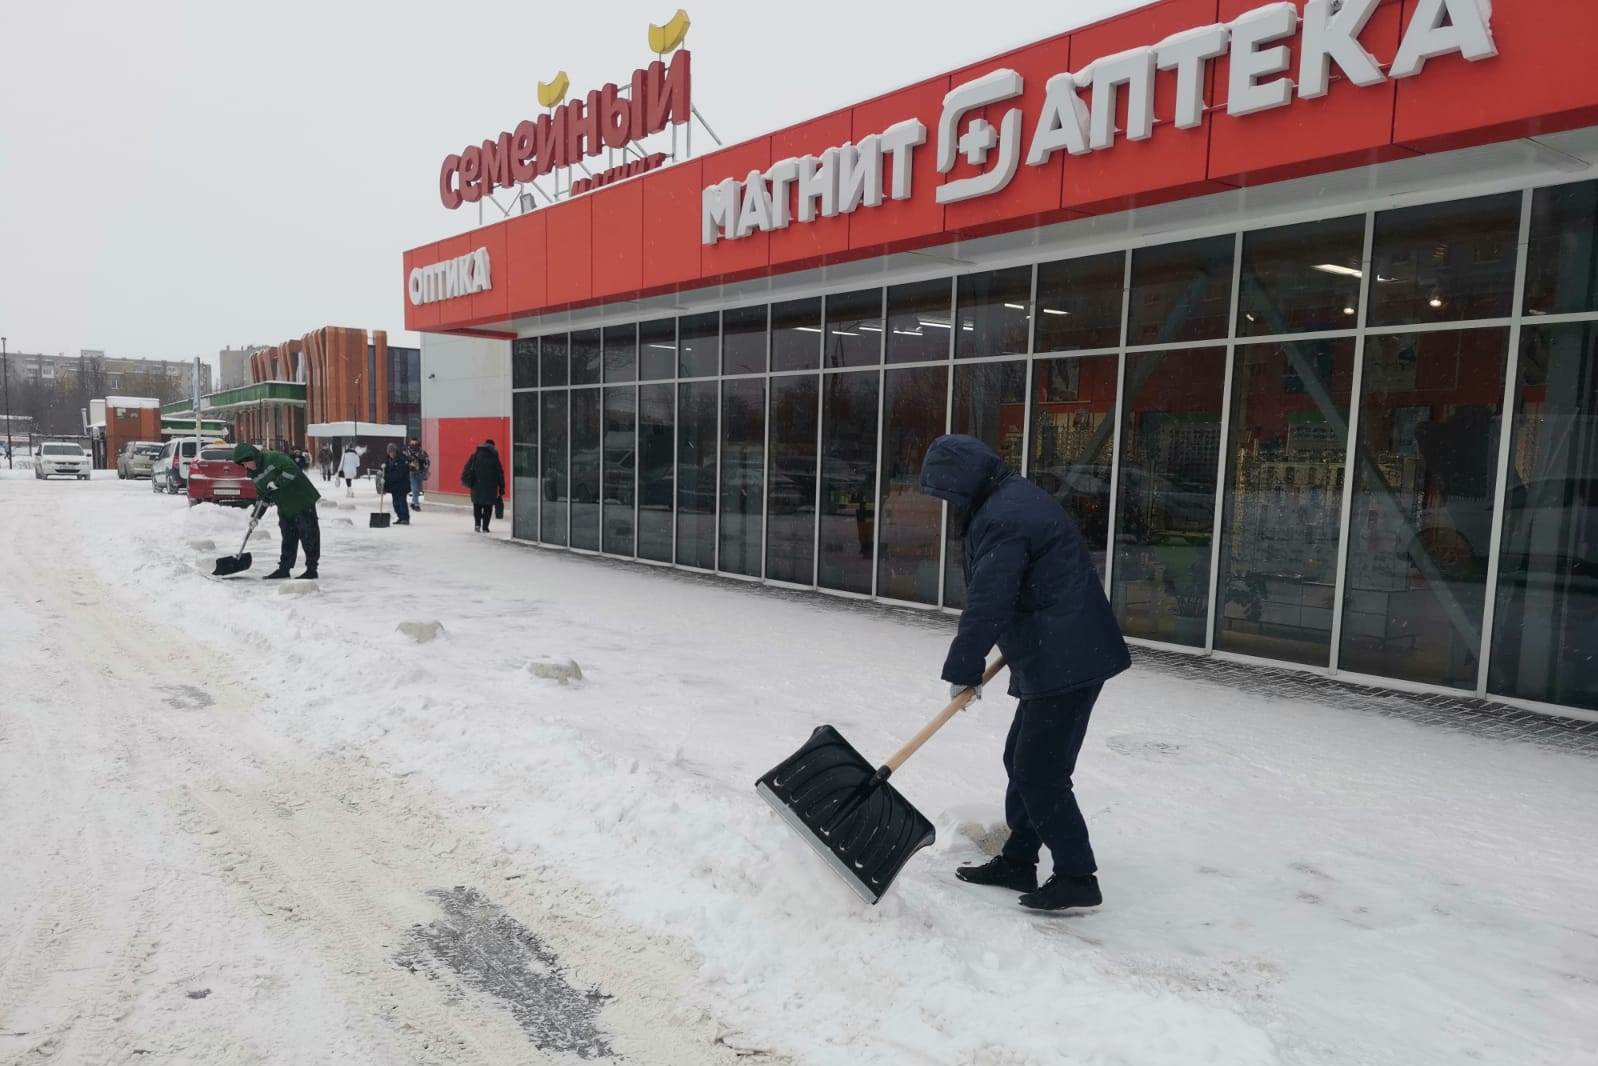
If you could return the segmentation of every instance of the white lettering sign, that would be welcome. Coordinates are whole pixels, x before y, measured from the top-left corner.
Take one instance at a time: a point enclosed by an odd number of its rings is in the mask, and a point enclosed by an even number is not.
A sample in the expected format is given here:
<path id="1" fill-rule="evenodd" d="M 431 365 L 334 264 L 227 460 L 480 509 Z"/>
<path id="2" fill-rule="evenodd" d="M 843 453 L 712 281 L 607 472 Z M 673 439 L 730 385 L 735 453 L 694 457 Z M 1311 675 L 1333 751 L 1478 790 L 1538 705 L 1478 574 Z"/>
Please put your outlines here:
<path id="1" fill-rule="evenodd" d="M 484 246 L 462 256 L 431 265 L 413 268 L 408 279 L 409 300 L 414 306 L 455 298 L 489 290 L 491 286 L 489 254 Z"/>

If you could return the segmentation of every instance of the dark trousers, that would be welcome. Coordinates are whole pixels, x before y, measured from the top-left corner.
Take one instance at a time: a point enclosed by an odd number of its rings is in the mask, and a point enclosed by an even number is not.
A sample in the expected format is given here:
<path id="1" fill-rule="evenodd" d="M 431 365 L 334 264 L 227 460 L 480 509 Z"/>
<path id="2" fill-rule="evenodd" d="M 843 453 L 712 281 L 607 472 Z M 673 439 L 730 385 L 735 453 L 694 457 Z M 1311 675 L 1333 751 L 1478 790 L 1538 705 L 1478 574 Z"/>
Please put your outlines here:
<path id="1" fill-rule="evenodd" d="M 486 532 L 489 528 L 490 521 L 493 516 L 495 504 L 478 504 L 473 502 L 474 526 Z"/>
<path id="2" fill-rule="evenodd" d="M 409 509 L 404 490 L 397 492 L 389 492 L 396 518 L 399 522 L 409 522 Z"/>
<path id="3" fill-rule="evenodd" d="M 1093 685 L 1060 696 L 1019 702 L 1004 750 L 1004 765 L 1009 778 L 1006 796 L 1006 820 L 1011 834 L 1003 849 L 1005 858 L 1032 865 L 1039 861 L 1040 846 L 1047 846 L 1052 856 L 1055 875 L 1080 877 L 1097 871 L 1087 828 L 1074 794 L 1072 776 L 1095 701 L 1103 686 Z"/>
<path id="4" fill-rule="evenodd" d="M 291 518 L 279 517 L 279 528 L 281 541 L 279 569 L 288 570 L 295 564 L 299 547 L 303 545 L 307 570 L 317 570 L 320 554 L 320 531 L 316 509 L 314 505 Z"/>

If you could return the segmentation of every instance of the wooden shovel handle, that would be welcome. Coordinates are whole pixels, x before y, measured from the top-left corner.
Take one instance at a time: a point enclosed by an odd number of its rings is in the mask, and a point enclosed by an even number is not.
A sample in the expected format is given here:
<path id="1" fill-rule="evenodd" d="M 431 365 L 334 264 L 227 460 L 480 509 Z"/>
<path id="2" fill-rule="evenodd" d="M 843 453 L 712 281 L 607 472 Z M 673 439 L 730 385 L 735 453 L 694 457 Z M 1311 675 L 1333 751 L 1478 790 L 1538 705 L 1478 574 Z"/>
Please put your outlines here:
<path id="1" fill-rule="evenodd" d="M 975 697 L 974 692 L 968 689 L 953 700 L 886 761 L 885 766 L 891 772 L 895 771 L 956 714 L 965 708 Z M 984 686 L 994 678 L 1006 664 L 1002 653 L 988 666 L 982 678 Z"/>

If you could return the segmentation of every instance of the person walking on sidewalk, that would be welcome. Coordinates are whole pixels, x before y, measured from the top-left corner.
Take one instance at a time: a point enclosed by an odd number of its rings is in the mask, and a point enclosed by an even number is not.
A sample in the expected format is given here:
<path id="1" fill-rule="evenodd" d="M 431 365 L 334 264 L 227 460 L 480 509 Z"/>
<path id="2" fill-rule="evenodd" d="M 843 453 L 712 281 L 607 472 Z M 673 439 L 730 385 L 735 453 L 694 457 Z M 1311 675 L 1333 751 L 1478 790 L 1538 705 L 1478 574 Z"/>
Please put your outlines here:
<path id="1" fill-rule="evenodd" d="M 250 443 L 239 443 L 233 450 L 233 460 L 245 469 L 254 483 L 259 500 L 277 508 L 281 543 L 278 568 L 262 578 L 268 580 L 289 578 L 300 547 L 304 546 L 305 568 L 298 579 L 317 580 L 320 555 L 320 536 L 317 506 L 320 495 L 305 472 L 285 453 L 274 451 L 264 451 Z"/>
<path id="2" fill-rule="evenodd" d="M 430 457 L 417 440 L 412 438 L 404 454 L 409 467 L 410 493 L 410 505 L 413 510 L 421 510 L 421 493 L 423 485 L 430 468 Z"/>
<path id="3" fill-rule="evenodd" d="M 409 513 L 406 501 L 406 495 L 410 482 L 410 470 L 407 460 L 401 455 L 397 444 L 389 443 L 386 449 L 386 459 L 381 468 L 381 491 L 390 495 L 397 525 L 410 525 Z"/>
<path id="4" fill-rule="evenodd" d="M 461 474 L 461 483 L 470 490 L 473 505 L 474 529 L 486 533 L 490 531 L 490 524 L 496 504 L 503 496 L 505 484 L 503 466 L 491 440 L 479 445 L 467 462 Z"/>
<path id="5" fill-rule="evenodd" d="M 330 446 L 324 443 L 320 447 L 318 455 L 319 465 L 324 483 L 331 481 L 333 476 L 334 454 Z"/>
<path id="6" fill-rule="evenodd" d="M 985 864 L 957 869 L 960 880 L 1018 890 L 1022 906 L 1040 911 L 1092 906 L 1102 903 L 1088 831 L 1075 796 L 1071 778 L 1093 708 L 1105 681 L 1130 667 L 1130 655 L 1078 528 L 1059 503 L 1034 484 L 1012 473 L 998 454 L 974 436 L 946 435 L 932 442 L 919 475 L 921 492 L 947 501 L 964 530 L 963 565 L 967 600 L 941 672 L 952 697 L 980 686 L 988 652 L 997 644 L 1010 669 L 1009 694 L 1019 700 L 1002 757 L 1008 780 L 1004 809 L 1009 836 L 999 855 Z M 1042 846 L 1049 847 L 1054 874 L 1038 888 L 1036 870 Z"/>
<path id="7" fill-rule="evenodd" d="M 338 477 L 345 482 L 347 497 L 353 498 L 355 494 L 353 488 L 353 481 L 359 474 L 360 458 L 353 443 L 346 445 L 337 470 Z"/>

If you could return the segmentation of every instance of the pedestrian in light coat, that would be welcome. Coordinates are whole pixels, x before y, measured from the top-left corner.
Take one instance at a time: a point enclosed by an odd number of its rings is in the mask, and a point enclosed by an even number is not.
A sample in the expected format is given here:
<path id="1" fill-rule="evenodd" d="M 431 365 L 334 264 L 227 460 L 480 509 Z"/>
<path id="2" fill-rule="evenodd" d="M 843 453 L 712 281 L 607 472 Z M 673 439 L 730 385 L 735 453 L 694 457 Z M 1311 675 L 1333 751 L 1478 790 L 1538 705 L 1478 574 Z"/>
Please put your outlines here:
<path id="1" fill-rule="evenodd" d="M 347 445 L 341 457 L 338 469 L 338 475 L 346 484 L 346 497 L 354 497 L 353 481 L 359 475 L 360 463 L 360 458 L 353 443 Z"/>

